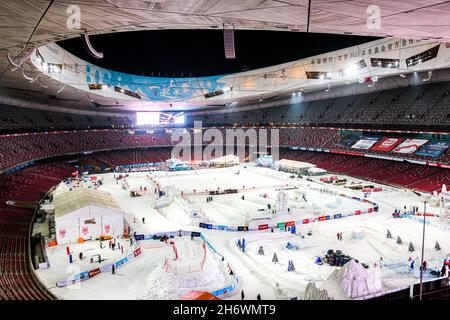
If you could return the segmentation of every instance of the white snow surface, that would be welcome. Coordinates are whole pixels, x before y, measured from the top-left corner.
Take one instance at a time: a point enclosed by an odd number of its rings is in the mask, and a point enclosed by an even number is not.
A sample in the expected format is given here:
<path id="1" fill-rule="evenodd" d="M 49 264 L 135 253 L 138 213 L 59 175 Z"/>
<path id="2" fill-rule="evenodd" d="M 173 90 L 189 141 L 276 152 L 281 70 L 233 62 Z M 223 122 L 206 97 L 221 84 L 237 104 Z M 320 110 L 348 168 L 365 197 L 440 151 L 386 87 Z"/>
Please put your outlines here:
<path id="1" fill-rule="evenodd" d="M 382 185 L 384 191 L 371 193 L 368 199 L 379 204 L 379 212 L 297 226 L 297 234 L 269 230 L 249 232 L 231 232 L 203 229 L 190 225 L 181 207 L 175 203 L 160 212 L 151 207 L 157 197 L 153 187 L 148 187 L 149 192 L 141 197 L 131 198 L 128 190 L 123 190 L 110 173 L 101 175 L 104 183 L 99 189 L 110 193 L 124 210 L 126 220 L 136 234 L 152 234 L 158 232 L 176 231 L 180 229 L 200 231 L 225 258 L 239 279 L 238 289 L 226 299 L 240 299 L 240 291 L 244 290 L 247 299 L 255 299 L 258 293 L 265 299 L 286 299 L 303 296 L 307 286 L 314 282 L 317 288 L 328 287 L 329 295 L 334 299 L 351 299 L 379 289 L 378 275 L 384 291 L 407 286 L 418 281 L 417 270 L 412 272 L 408 269 L 410 257 L 418 263 L 421 249 L 422 223 L 408 218 L 392 219 L 393 209 L 417 205 L 421 211 L 423 204 L 420 198 L 410 191 Z M 291 213 L 264 220 L 257 220 L 256 224 L 263 223 L 296 220 L 317 215 L 316 211 L 330 213 L 357 210 L 369 205 L 347 199 L 336 201 L 336 195 L 318 193 L 310 188 L 326 186 L 317 179 L 290 179 L 288 174 L 265 168 L 240 167 L 236 168 L 212 169 L 179 172 L 135 173 L 129 174 L 138 187 L 144 183 L 143 176 L 151 175 L 162 185 L 173 185 L 190 193 L 192 189 L 205 190 L 252 187 L 243 193 L 215 196 L 212 202 L 206 202 L 206 196 L 187 196 L 199 204 L 212 223 L 238 225 L 245 221 L 247 212 L 255 214 L 269 203 L 274 205 L 278 187 L 282 185 L 297 186 L 306 194 L 307 202 L 295 198 L 295 191 L 287 190 Z M 191 290 L 213 291 L 228 285 L 229 280 L 216 256 L 209 250 L 204 270 L 196 273 L 176 275 L 163 271 L 164 260 L 168 257 L 174 258 L 172 247 L 155 242 L 159 247 L 151 249 L 143 248 L 143 254 L 124 267 L 117 270 L 116 275 L 102 274 L 81 283 L 79 287 L 55 288 L 55 281 L 64 279 L 78 267 L 80 271 L 91 266 L 76 262 L 69 267 L 64 245 L 46 249 L 51 264 L 49 269 L 35 272 L 41 280 L 58 297 L 66 299 L 176 299 Z M 426 217 L 433 225 L 427 226 L 425 242 L 425 258 L 430 269 L 441 269 L 443 257 L 450 255 L 450 226 L 438 218 Z M 328 249 L 339 250 L 368 265 L 367 274 L 361 274 L 358 267 L 350 265 L 348 270 L 315 263 L 316 256 L 324 256 Z M 196 262 L 200 255 L 188 253 L 198 250 L 200 243 L 191 243 L 190 238 L 175 238 L 181 258 L 192 257 Z M 86 256 L 95 254 L 99 250 L 98 241 L 70 245 L 76 261 L 78 252 L 82 250 Z M 338 186 L 326 185 L 332 191 L 362 198 L 363 193 Z M 248 247 L 244 254 L 235 244 L 237 240 L 245 237 Z M 112 253 L 107 246 L 101 255 L 110 262 L 119 252 Z M 345 176 L 338 177 L 363 184 L 380 185 Z M 292 273 L 287 271 L 288 260 L 292 260 L 296 270 Z M 365 234 L 363 239 L 352 239 L 352 231 Z M 298 246 L 297 250 L 285 249 L 287 241 Z M 437 240 L 443 250 L 437 252 L 433 249 Z M 272 263 L 273 252 L 278 254 L 279 263 Z M 335 235 L 342 231 L 344 241 L 338 241 Z M 409 241 L 413 243 L 416 251 L 408 252 Z M 399 246 L 395 241 L 399 235 L 405 244 Z M 257 255 L 260 245 L 264 248 L 265 255 Z M 392 233 L 393 239 L 386 239 L 387 229 Z M 379 267 L 379 257 L 383 257 L 383 267 Z M 336 209 L 327 207 L 330 203 L 336 203 Z M 427 212 L 436 212 L 437 208 L 429 207 Z"/>

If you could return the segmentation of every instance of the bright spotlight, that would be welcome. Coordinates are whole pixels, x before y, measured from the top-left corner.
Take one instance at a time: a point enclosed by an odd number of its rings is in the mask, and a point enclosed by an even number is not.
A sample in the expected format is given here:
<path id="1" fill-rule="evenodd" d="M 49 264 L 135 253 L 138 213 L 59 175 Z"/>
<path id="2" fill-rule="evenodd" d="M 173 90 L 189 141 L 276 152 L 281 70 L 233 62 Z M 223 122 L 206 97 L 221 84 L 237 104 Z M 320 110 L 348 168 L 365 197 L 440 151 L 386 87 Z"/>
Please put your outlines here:
<path id="1" fill-rule="evenodd" d="M 352 76 L 356 74 L 358 70 L 357 66 L 353 64 L 351 65 L 349 65 L 344 71 L 347 76 Z"/>
<path id="2" fill-rule="evenodd" d="M 229 92 L 230 91 L 230 87 L 226 86 L 223 88 L 223 92 Z"/>

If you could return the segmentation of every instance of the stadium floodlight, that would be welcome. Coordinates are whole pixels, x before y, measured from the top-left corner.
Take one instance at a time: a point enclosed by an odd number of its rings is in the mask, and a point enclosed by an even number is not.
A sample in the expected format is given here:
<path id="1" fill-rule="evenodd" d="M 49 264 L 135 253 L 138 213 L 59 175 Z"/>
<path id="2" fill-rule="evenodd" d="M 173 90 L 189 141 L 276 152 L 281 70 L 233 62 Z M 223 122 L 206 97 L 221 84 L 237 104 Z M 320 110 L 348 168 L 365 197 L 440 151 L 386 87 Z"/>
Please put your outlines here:
<path id="1" fill-rule="evenodd" d="M 103 59 L 104 56 L 102 52 L 99 52 L 95 50 L 90 42 L 89 37 L 87 33 L 85 33 L 83 37 L 82 37 L 85 48 L 92 57 L 99 59 Z"/>
<path id="2" fill-rule="evenodd" d="M 48 73 L 61 73 L 61 67 L 59 65 L 55 64 L 48 63 Z"/>
<path id="3" fill-rule="evenodd" d="M 347 66 L 344 71 L 347 76 L 352 76 L 356 74 L 358 70 L 357 66 L 354 64 Z"/>
<path id="4" fill-rule="evenodd" d="M 407 75 L 403 74 L 398 75 L 402 78 L 406 78 L 406 76 Z"/>

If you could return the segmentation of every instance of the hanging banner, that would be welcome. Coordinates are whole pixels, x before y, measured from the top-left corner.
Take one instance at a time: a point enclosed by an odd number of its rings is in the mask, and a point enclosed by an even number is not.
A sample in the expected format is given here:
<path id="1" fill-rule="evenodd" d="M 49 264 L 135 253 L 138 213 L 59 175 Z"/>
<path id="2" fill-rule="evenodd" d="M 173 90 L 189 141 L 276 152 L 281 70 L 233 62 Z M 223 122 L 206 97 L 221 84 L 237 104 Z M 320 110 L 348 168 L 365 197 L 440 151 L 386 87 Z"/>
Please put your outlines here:
<path id="1" fill-rule="evenodd" d="M 392 151 L 396 153 L 409 154 L 416 152 L 421 146 L 428 142 L 428 140 L 420 139 L 408 139 L 396 147 L 396 148 Z"/>
<path id="2" fill-rule="evenodd" d="M 445 141 L 431 140 L 426 144 L 419 149 L 420 150 L 415 153 L 417 155 L 434 157 L 438 157 L 444 153 L 449 149 L 450 145 L 450 141 Z"/>
<path id="3" fill-rule="evenodd" d="M 338 145 L 346 147 L 350 147 L 356 143 L 356 142 L 361 139 L 358 137 L 345 137 L 341 139 L 337 142 L 337 146 Z"/>
<path id="4" fill-rule="evenodd" d="M 358 140 L 351 148 L 356 149 L 362 149 L 367 150 L 371 148 L 377 141 L 378 140 L 361 139 L 362 140 Z"/>
<path id="5" fill-rule="evenodd" d="M 390 151 L 402 141 L 404 139 L 398 138 L 383 138 L 383 139 L 374 145 L 371 149 L 371 150 L 378 151 L 386 152 Z"/>

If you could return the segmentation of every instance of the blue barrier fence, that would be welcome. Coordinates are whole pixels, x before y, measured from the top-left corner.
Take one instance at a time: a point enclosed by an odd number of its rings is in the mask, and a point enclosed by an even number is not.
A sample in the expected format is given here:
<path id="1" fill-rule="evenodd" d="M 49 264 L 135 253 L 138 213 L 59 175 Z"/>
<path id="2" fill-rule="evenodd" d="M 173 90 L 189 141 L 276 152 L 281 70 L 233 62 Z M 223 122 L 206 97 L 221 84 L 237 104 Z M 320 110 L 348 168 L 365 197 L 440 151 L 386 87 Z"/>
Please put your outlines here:
<path id="1" fill-rule="evenodd" d="M 231 226 L 217 225 L 206 223 L 199 223 L 199 227 L 210 230 L 235 231 L 255 231 L 268 229 L 272 228 L 277 229 L 283 229 L 286 231 L 291 231 L 291 228 L 301 225 L 306 224 L 312 223 L 320 221 L 325 221 L 369 213 L 378 212 L 378 204 L 369 200 L 352 196 L 348 196 L 343 194 L 338 194 L 341 196 L 361 202 L 367 203 L 373 206 L 369 208 L 364 210 L 357 210 L 352 213 L 342 214 L 343 213 L 325 215 L 317 217 L 293 221 L 276 222 L 271 224 L 263 224 L 255 226 Z"/>
<path id="2" fill-rule="evenodd" d="M 114 262 L 106 264 L 88 271 L 83 272 L 76 274 L 72 277 L 68 279 L 57 281 L 56 284 L 57 287 L 64 287 L 83 281 L 87 280 L 101 273 L 110 272 L 112 271 L 112 266 L 114 265 L 116 269 L 120 268 L 126 264 L 130 262 L 141 255 L 141 250 L 138 246 L 130 253 L 129 253 L 124 257 Z"/>
<path id="3" fill-rule="evenodd" d="M 151 240 L 165 235 L 169 237 L 174 236 L 172 237 L 181 236 L 189 236 L 200 237 L 205 243 L 208 248 L 215 254 L 219 256 L 221 260 L 225 262 L 225 257 L 220 253 L 216 249 L 200 232 L 194 232 L 190 231 L 178 230 L 179 231 L 162 232 L 154 234 L 148 235 L 135 235 L 134 237 L 137 241 L 144 240 Z M 230 276 L 232 280 L 232 284 L 226 287 L 216 290 L 210 293 L 216 296 L 221 296 L 225 294 L 228 294 L 235 290 L 238 282 L 238 278 L 234 273 Z"/>
<path id="4" fill-rule="evenodd" d="M 219 289 L 210 293 L 213 295 L 216 296 L 221 296 L 225 294 L 228 294 L 234 291 L 237 286 L 238 282 L 238 278 L 233 272 L 233 276 L 231 274 L 232 284 L 226 287 Z M 202 235 L 201 237 L 205 242 L 206 244 L 210 249 L 212 251 L 219 256 L 224 260 L 225 258 L 223 255 L 218 252 L 206 238 Z"/>

